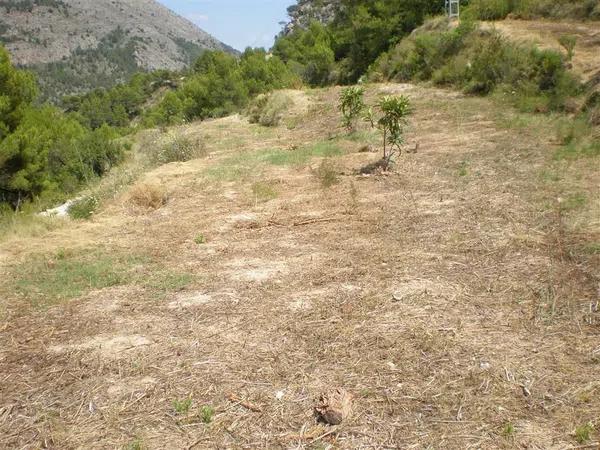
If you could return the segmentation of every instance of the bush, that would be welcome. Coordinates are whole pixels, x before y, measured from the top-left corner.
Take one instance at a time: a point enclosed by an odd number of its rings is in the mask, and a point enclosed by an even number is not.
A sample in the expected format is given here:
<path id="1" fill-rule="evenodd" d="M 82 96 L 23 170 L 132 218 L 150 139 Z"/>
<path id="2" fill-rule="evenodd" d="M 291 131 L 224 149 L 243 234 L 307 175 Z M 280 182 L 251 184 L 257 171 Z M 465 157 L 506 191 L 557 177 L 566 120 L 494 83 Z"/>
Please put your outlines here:
<path id="1" fill-rule="evenodd" d="M 264 50 L 247 49 L 239 60 L 235 56 L 222 52 L 206 51 L 195 63 L 193 73 L 177 91 L 167 94 L 159 105 L 146 114 L 144 122 L 147 126 L 181 123 L 187 121 L 225 116 L 246 107 L 251 97 L 275 89 L 298 86 L 299 80 L 287 66 L 277 57 L 269 57 Z"/>
<path id="2" fill-rule="evenodd" d="M 152 163 L 160 165 L 167 164 L 173 162 L 185 162 L 205 155 L 205 148 L 203 142 L 198 139 L 194 140 L 188 137 L 179 134 L 169 133 L 166 138 L 156 144 L 150 151 L 150 158 Z"/>
<path id="3" fill-rule="evenodd" d="M 99 201 L 97 197 L 93 195 L 89 195 L 84 197 L 83 197 L 76 200 L 70 205 L 67 211 L 69 216 L 73 219 L 80 220 L 85 220 L 91 218 L 91 217 L 99 207 Z"/>
<path id="4" fill-rule="evenodd" d="M 279 125 L 285 114 L 293 104 L 292 98 L 284 92 L 279 91 L 269 94 L 263 94 L 258 96 L 251 104 L 248 111 L 250 123 L 259 123 L 260 125 L 272 127 Z"/>
<path id="5" fill-rule="evenodd" d="M 0 142 L 0 200 L 16 205 L 19 201 L 39 197 L 49 199 L 60 200 L 95 178 L 103 175 L 113 166 L 122 160 L 124 153 L 124 146 L 116 140 L 118 136 L 113 130 L 106 126 L 94 131 L 87 130 L 74 119 L 49 106 L 39 108 L 29 107 L 24 113 L 20 124 L 7 138 Z"/>

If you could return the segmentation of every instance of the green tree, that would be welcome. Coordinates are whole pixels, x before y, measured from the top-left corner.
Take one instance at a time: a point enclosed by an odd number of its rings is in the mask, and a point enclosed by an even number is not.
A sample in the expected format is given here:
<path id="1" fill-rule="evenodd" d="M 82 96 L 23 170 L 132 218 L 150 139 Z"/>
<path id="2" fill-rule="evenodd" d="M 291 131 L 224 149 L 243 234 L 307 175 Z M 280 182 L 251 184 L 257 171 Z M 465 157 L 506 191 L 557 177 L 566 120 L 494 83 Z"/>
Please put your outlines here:
<path id="1" fill-rule="evenodd" d="M 330 32 L 326 27 L 318 22 L 312 22 L 307 30 L 299 28 L 289 35 L 279 38 L 276 42 L 273 49 L 274 55 L 280 58 L 307 83 L 313 86 L 318 86 L 327 84 L 333 80 L 334 65 L 335 61 Z"/>
<path id="2" fill-rule="evenodd" d="M 355 82 L 363 75 L 380 54 L 384 53 L 397 43 L 403 37 L 422 24 L 427 16 L 441 12 L 444 5 L 443 0 L 407 0 L 399 1 L 377 0 L 342 0 L 342 5 L 331 27 L 336 60 L 341 62 L 342 81 L 349 82 Z"/>
<path id="3" fill-rule="evenodd" d="M 37 97 L 37 88 L 34 77 L 30 73 L 16 69 L 12 66 L 9 55 L 5 48 L 0 43 L 0 141 L 17 128 L 27 107 Z"/>

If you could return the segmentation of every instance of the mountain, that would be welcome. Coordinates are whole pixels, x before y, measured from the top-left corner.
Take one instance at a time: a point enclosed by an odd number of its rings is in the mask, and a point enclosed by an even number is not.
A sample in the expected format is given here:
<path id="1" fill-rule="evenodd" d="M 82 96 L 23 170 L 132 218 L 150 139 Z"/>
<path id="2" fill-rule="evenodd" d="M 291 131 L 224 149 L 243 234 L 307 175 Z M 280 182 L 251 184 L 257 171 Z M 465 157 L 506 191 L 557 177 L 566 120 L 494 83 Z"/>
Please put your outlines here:
<path id="1" fill-rule="evenodd" d="M 137 71 L 162 69 L 180 70 L 186 67 L 205 49 L 218 49 L 234 52 L 232 48 L 219 41 L 189 21 L 171 11 L 154 0 L 0 0 L 0 42 L 6 46 L 15 64 L 32 70 L 38 75 L 43 98 L 56 99 L 63 95 L 84 92 L 97 87 L 109 87 L 128 78 Z"/>

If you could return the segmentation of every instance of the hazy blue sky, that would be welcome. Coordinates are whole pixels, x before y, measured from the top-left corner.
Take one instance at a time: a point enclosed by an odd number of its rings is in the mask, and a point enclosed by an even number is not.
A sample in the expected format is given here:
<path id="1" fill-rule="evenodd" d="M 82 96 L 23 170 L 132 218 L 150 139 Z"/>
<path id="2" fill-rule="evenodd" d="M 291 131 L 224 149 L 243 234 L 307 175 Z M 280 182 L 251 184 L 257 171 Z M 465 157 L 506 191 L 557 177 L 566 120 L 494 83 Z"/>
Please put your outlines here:
<path id="1" fill-rule="evenodd" d="M 158 1 L 191 21 L 223 42 L 242 51 L 246 46 L 269 48 L 272 44 L 275 36 L 281 29 L 279 22 L 288 19 L 286 10 L 289 5 L 295 4 L 295 0 L 158 0 Z"/>

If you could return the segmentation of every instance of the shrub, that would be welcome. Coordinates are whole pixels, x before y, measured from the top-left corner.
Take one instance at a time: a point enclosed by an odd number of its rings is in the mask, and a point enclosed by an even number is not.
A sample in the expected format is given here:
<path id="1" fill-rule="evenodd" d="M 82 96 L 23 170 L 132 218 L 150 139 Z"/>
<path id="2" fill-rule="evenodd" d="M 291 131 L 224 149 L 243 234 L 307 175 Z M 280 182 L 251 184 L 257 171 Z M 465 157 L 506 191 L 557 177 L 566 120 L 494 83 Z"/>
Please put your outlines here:
<path id="1" fill-rule="evenodd" d="M 332 161 L 328 159 L 323 159 L 317 169 L 313 172 L 323 188 L 329 188 L 339 182 L 337 171 Z"/>
<path id="2" fill-rule="evenodd" d="M 129 202 L 135 206 L 147 210 L 155 210 L 160 208 L 166 204 L 168 198 L 165 189 L 160 185 L 148 183 L 139 183 L 130 190 L 129 197 Z"/>
<path id="3" fill-rule="evenodd" d="M 421 80 L 432 80 L 439 85 L 450 85 L 458 87 L 471 94 L 486 95 L 500 89 L 509 92 L 517 105 L 527 110 L 547 111 L 552 110 L 563 110 L 570 97 L 578 94 L 581 88 L 578 81 L 567 71 L 563 57 L 557 52 L 549 50 L 542 50 L 513 43 L 503 38 L 498 32 L 478 30 L 472 23 L 465 21 L 454 30 L 438 31 L 422 31 L 402 41 L 394 50 L 378 60 L 371 73 L 403 81 L 414 79 Z"/>
<path id="4" fill-rule="evenodd" d="M 505 18 L 512 10 L 512 0 L 471 0 L 465 14 L 469 17 L 481 20 L 500 20 Z"/>
<path id="5" fill-rule="evenodd" d="M 67 212 L 69 216 L 73 219 L 78 220 L 85 220 L 90 219 L 95 212 L 99 206 L 99 201 L 97 197 L 93 195 L 88 195 L 74 201 L 69 207 Z"/>
<path id="6" fill-rule="evenodd" d="M 259 123 L 260 125 L 272 127 L 279 125 L 284 116 L 284 114 L 293 104 L 292 98 L 284 92 L 280 91 L 269 94 L 263 94 L 258 96 L 251 104 L 249 110 L 249 119 L 250 123 Z"/>
<path id="7" fill-rule="evenodd" d="M 203 142 L 199 139 L 194 140 L 190 138 L 180 134 L 169 133 L 163 141 L 159 141 L 155 146 L 150 149 L 150 155 L 151 161 L 155 164 L 161 165 L 173 162 L 185 162 L 203 156 L 206 152 Z"/>
<path id="8" fill-rule="evenodd" d="M 349 133 L 354 130 L 356 121 L 362 113 L 365 107 L 364 100 L 364 88 L 357 86 L 356 86 L 346 88 L 341 91 L 338 107 L 342 114 L 342 123 Z"/>

